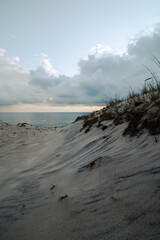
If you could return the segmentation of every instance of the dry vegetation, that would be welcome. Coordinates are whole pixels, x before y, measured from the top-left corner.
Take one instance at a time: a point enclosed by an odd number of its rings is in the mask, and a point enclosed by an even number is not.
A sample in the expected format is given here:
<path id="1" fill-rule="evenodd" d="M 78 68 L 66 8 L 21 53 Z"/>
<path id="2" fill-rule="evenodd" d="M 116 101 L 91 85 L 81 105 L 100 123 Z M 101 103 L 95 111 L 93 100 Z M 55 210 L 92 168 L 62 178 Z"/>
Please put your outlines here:
<path id="1" fill-rule="evenodd" d="M 84 130 L 86 134 L 90 129 L 91 129 L 93 125 L 104 130 L 111 124 L 118 125 L 126 122 L 128 126 L 124 129 L 123 133 L 124 137 L 126 135 L 133 136 L 142 134 L 146 129 L 149 134 L 153 135 L 160 134 L 160 81 L 156 74 L 148 69 L 152 76 L 145 80 L 144 86 L 142 90 L 138 93 L 135 92 L 131 89 L 127 98 L 122 100 L 118 98 L 113 99 L 109 99 L 107 106 L 98 112 L 94 112 L 89 115 L 80 117 L 75 121 L 83 120 L 83 125 L 80 131 Z M 156 57 L 155 59 L 160 68 L 160 63 Z"/>

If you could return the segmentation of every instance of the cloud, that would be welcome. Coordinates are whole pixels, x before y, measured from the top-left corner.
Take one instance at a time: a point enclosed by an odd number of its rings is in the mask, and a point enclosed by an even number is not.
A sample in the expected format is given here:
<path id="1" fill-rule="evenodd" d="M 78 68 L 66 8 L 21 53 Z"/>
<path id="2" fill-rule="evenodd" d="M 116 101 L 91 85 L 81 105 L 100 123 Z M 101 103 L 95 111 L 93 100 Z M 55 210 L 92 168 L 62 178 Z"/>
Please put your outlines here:
<path id="1" fill-rule="evenodd" d="M 44 58 L 42 61 L 43 67 L 46 72 L 46 74 L 47 72 L 50 77 L 52 75 L 57 77 L 58 76 L 58 72 L 54 69 L 50 61 L 50 59 Z"/>
<path id="2" fill-rule="evenodd" d="M 12 57 L 5 57 L 1 56 L 0 59 L 0 75 L 1 77 L 4 73 L 5 76 L 8 76 L 11 75 L 12 73 L 14 78 L 14 74 L 22 74 L 29 73 L 29 70 L 28 69 L 23 67 L 19 65 L 20 60 L 18 56 Z M 7 78 L 3 79 L 6 81 L 7 81 Z"/>
<path id="3" fill-rule="evenodd" d="M 39 54 L 44 58 L 48 58 L 48 55 L 46 53 L 42 52 Z"/>
<path id="4" fill-rule="evenodd" d="M 4 56 L 5 52 L 7 52 L 2 48 L 0 48 L 0 57 Z"/>
<path id="5" fill-rule="evenodd" d="M 133 40 L 128 46 L 128 54 L 134 56 L 143 60 L 152 56 L 152 55 L 156 55 L 156 56 L 160 54 L 160 24 L 156 24 L 156 25 L 150 34 L 146 35 L 138 36 L 138 38 L 133 39 Z"/>
<path id="6" fill-rule="evenodd" d="M 59 74 L 58 73 L 53 67 L 51 63 L 51 61 L 48 56 L 48 55 L 43 52 L 41 52 L 41 56 L 44 58 L 41 60 L 42 66 L 39 67 L 35 70 L 31 70 L 30 73 L 30 79 L 29 84 L 35 86 L 39 86 L 43 89 L 48 90 L 46 89 L 51 88 L 57 85 L 58 85 L 61 80 L 59 79 L 58 78 Z M 49 99 L 51 99 L 50 97 Z"/>
<path id="7" fill-rule="evenodd" d="M 117 94 L 124 95 L 128 93 L 130 86 L 140 86 L 144 77 L 141 68 L 131 57 L 127 56 L 111 55 L 98 58 L 94 55 L 90 55 L 87 60 L 80 60 L 79 65 L 79 74 L 71 77 L 60 75 L 56 77 L 53 74 L 51 77 L 43 67 L 38 68 L 36 71 L 31 71 L 30 78 L 30 83 L 36 87 L 40 87 L 43 92 L 47 93 L 47 97 L 46 101 L 57 104 L 102 104 L 105 96 L 113 96 L 113 97 Z"/>
<path id="8" fill-rule="evenodd" d="M 102 45 L 98 44 L 94 46 L 90 49 L 90 53 L 93 54 L 97 54 L 102 55 L 108 53 L 112 52 L 111 51 L 111 48 L 107 45 Z"/>
<path id="9" fill-rule="evenodd" d="M 41 103 L 57 105 L 68 105 L 79 104 L 94 105 L 103 104 L 104 98 L 119 95 L 123 97 L 127 95 L 130 88 L 137 89 L 141 88 L 146 78 L 150 76 L 149 72 L 144 68 L 143 64 L 147 66 L 152 66 L 152 54 L 159 58 L 160 58 L 160 26 L 158 23 L 152 32 L 147 35 L 141 34 L 129 43 L 125 54 L 115 54 L 108 46 L 99 45 L 92 47 L 92 54 L 86 59 L 81 59 L 78 64 L 79 73 L 71 77 L 59 74 L 54 68 L 49 57 L 45 53 L 41 53 L 42 58 L 41 65 L 35 70 L 28 70 L 20 65 L 20 59 L 18 57 L 4 57 L 5 49 L 0 49 L 1 56 L 0 59 L 0 104 L 3 105 L 21 103 Z M 95 51 L 99 52 L 97 55 Z"/>
<path id="10" fill-rule="evenodd" d="M 43 89 L 46 89 L 56 86 L 58 83 L 59 85 L 60 79 L 56 77 L 58 75 L 53 71 L 51 71 L 52 69 L 51 70 L 47 68 L 45 67 L 47 66 L 42 66 L 44 67 L 39 67 L 35 70 L 31 70 L 30 73 L 30 79 L 29 83 L 30 85 L 39 86 Z"/>
<path id="11" fill-rule="evenodd" d="M 29 70 L 19 65 L 19 57 L 10 57 L 12 58 L 1 56 L 0 59 L 0 105 L 7 105 L 14 104 L 22 102 L 33 102 L 35 97 L 34 98 L 34 93 L 32 96 L 32 90 L 28 83 L 29 75 L 30 74 Z"/>
<path id="12" fill-rule="evenodd" d="M 54 69 L 52 63 L 51 65 L 51 60 L 47 54 L 43 52 L 40 53 L 40 54 L 42 58 L 41 62 L 44 70 L 45 70 L 46 74 L 49 74 L 47 75 L 54 77 L 52 76 L 56 77 L 58 76 L 58 72 Z"/>

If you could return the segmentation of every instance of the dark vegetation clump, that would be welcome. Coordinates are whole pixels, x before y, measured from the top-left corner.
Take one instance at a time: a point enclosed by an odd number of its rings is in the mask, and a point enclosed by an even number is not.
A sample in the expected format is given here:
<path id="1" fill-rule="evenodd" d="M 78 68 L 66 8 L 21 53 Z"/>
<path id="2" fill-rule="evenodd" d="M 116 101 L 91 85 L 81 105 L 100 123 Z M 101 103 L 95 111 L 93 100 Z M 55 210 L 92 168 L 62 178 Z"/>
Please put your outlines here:
<path id="1" fill-rule="evenodd" d="M 61 201 L 66 198 L 68 198 L 68 195 L 66 194 L 64 195 L 59 197 L 59 201 Z"/>
<path id="2" fill-rule="evenodd" d="M 96 122 L 97 124 L 98 118 L 96 117 L 92 117 L 84 120 L 82 130 L 85 129 L 85 133 L 87 133 Z"/>
<path id="3" fill-rule="evenodd" d="M 25 123 L 18 123 L 17 126 L 20 127 L 25 127 L 29 124 Z"/>
<path id="4" fill-rule="evenodd" d="M 134 136 L 142 130 L 142 129 L 139 125 L 140 121 L 141 122 L 143 115 L 144 117 L 146 113 L 147 115 L 147 105 L 149 104 L 144 104 L 142 108 L 137 109 L 137 108 L 131 110 L 127 112 L 126 119 L 128 121 L 128 125 L 125 129 L 123 133 L 124 136 L 128 134 L 128 135 L 133 136 Z"/>
<path id="5" fill-rule="evenodd" d="M 115 117 L 115 113 L 111 110 L 107 110 L 109 111 L 105 111 L 101 113 L 99 117 L 99 121 L 102 122 L 108 120 L 113 120 Z"/>
<path id="6" fill-rule="evenodd" d="M 79 172 L 82 172 L 86 170 L 86 169 L 93 170 L 95 168 L 97 168 L 101 166 L 102 161 L 102 157 L 100 157 L 98 158 L 83 166 L 79 169 Z"/>
<path id="7" fill-rule="evenodd" d="M 88 115 L 83 115 L 78 117 L 77 117 L 75 121 L 73 122 L 81 121 L 79 120 L 84 120 L 88 118 Z"/>
<path id="8" fill-rule="evenodd" d="M 129 120 L 128 125 L 125 129 L 123 133 L 124 137 L 126 135 L 134 136 L 138 134 L 142 134 L 144 130 L 148 130 L 148 132 L 151 136 L 152 135 L 160 134 L 160 111 L 157 109 L 156 111 L 150 112 L 149 111 L 151 107 L 151 104 L 149 107 L 147 112 L 147 109 L 145 104 L 144 107 L 138 111 L 136 112 L 135 110 L 135 115 Z M 153 105 L 152 107 L 154 107 Z"/>

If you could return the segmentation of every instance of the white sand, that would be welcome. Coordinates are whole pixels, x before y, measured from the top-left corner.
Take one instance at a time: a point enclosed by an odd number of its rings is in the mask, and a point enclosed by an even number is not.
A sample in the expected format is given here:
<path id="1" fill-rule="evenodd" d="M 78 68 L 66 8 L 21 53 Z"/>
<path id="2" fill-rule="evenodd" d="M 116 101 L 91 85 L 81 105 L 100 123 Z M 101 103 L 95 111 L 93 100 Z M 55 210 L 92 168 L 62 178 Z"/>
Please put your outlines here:
<path id="1" fill-rule="evenodd" d="M 125 240 L 146 239 L 151 239 L 158 240 L 160 237 L 160 136 L 156 136 L 159 142 L 155 142 L 155 137 L 144 134 L 139 137 L 130 138 L 122 136 L 122 132 L 125 126 L 125 123 L 115 127 L 112 125 L 104 131 L 94 127 L 86 134 L 80 130 L 83 122 L 79 121 L 61 128 L 34 127 L 28 124 L 24 127 L 18 126 L 11 126 L 0 122 L 0 239 L 11 240 L 11 239 L 18 240 L 48 240 L 52 239 L 57 240 L 75 240 L 88 239 L 92 240 L 109 239 L 121 239 Z M 88 164 L 97 159 L 96 165 L 90 168 Z M 68 197 L 59 202 L 59 198 L 67 193 Z M 55 185 L 54 189 L 50 190 L 51 184 Z"/>

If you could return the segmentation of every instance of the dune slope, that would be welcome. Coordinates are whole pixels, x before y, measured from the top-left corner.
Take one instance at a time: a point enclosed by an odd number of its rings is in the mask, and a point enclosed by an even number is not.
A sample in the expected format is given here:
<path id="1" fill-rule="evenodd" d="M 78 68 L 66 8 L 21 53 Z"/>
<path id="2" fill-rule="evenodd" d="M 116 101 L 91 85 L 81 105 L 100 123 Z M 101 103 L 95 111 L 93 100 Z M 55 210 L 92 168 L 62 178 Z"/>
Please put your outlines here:
<path id="1" fill-rule="evenodd" d="M 138 239 L 159 239 L 160 232 L 160 135 L 151 136 L 146 131 L 138 137 L 123 136 L 124 129 L 126 129 L 127 124 L 123 122 L 115 126 L 112 120 L 107 120 L 104 124 L 108 127 L 103 129 L 92 126 L 86 133 L 82 130 L 83 122 L 84 121 L 80 120 L 65 127 L 55 128 L 36 127 L 26 124 L 15 126 L 8 125 L 4 123 L 0 123 L 0 198 L 0 239 L 24 239 L 38 239 L 71 240 L 90 239 L 94 240 L 101 239 L 121 239 L 125 240 Z"/>

